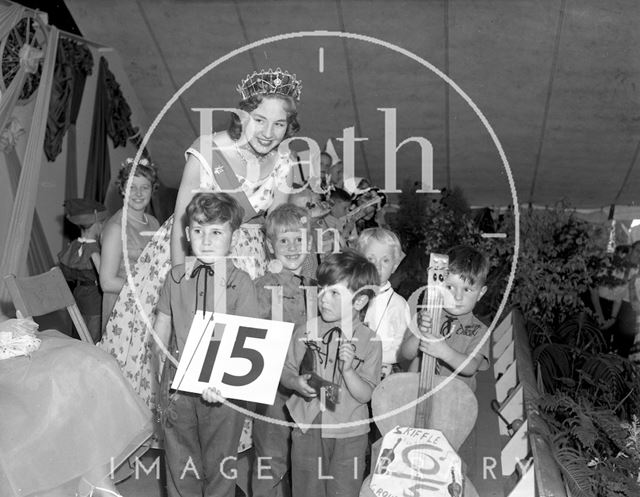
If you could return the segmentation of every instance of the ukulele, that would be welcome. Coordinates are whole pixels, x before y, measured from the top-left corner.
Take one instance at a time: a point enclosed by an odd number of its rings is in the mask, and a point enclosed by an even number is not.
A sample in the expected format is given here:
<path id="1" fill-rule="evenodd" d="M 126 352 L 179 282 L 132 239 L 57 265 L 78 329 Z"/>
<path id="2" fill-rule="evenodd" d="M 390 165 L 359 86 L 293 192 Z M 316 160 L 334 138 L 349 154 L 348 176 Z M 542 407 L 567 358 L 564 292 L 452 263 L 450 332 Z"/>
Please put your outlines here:
<path id="1" fill-rule="evenodd" d="M 420 373 L 398 373 L 390 375 L 377 386 L 372 396 L 372 409 L 378 428 L 383 435 L 411 438 L 418 429 L 429 429 L 441 435 L 453 451 L 458 450 L 474 426 L 477 414 L 477 401 L 474 393 L 463 381 L 454 377 L 444 377 L 436 374 L 437 359 L 422 352 Z M 427 307 L 431 314 L 432 329 L 440 331 L 440 320 L 443 301 L 443 290 L 448 264 L 448 257 L 431 253 L 429 267 L 429 285 L 427 293 Z M 447 476 L 440 481 L 440 489 L 435 493 L 430 494 L 425 491 L 426 487 L 432 487 L 437 484 L 430 480 L 428 484 L 417 480 L 410 485 L 413 489 L 404 494 L 408 497 L 430 495 L 456 496 L 461 494 L 460 471 L 450 472 L 448 467 L 442 466 Z M 378 418 L 427 394 L 433 392 L 425 401 L 421 401 L 416 407 L 405 409 L 398 413 L 383 419 Z M 361 489 L 360 497 L 372 497 L 376 494 L 370 489 L 371 477 L 367 477 Z M 476 495 L 474 487 L 466 481 L 465 497 Z M 372 449 L 372 461 L 376 461 L 376 454 L 379 450 L 375 443 Z M 432 457 L 424 457 L 425 466 L 433 463 Z M 439 441 L 437 435 L 433 435 L 434 447 Z M 411 471 L 405 473 L 415 472 L 415 461 L 413 461 Z M 433 390 L 446 381 L 445 385 L 437 391 Z"/>

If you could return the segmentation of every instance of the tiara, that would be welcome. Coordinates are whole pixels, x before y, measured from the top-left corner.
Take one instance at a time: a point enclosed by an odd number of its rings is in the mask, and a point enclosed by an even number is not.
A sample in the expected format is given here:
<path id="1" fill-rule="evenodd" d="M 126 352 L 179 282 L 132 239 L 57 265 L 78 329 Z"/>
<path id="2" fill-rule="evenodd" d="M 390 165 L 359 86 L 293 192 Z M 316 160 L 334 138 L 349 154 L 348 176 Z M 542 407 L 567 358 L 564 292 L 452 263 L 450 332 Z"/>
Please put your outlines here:
<path id="1" fill-rule="evenodd" d="M 135 163 L 136 167 L 138 165 L 153 168 L 156 166 L 147 158 L 143 156 L 136 164 L 135 159 L 130 157 L 125 159 L 125 161 L 121 163 L 121 169 L 125 169 L 134 166 Z"/>
<path id="2" fill-rule="evenodd" d="M 277 68 L 275 71 L 271 69 L 258 72 L 254 72 L 241 81 L 241 84 L 237 86 L 237 90 L 244 100 L 258 94 L 280 94 L 291 97 L 296 101 L 300 101 L 302 86 L 302 82 L 296 79 L 296 75 Z"/>

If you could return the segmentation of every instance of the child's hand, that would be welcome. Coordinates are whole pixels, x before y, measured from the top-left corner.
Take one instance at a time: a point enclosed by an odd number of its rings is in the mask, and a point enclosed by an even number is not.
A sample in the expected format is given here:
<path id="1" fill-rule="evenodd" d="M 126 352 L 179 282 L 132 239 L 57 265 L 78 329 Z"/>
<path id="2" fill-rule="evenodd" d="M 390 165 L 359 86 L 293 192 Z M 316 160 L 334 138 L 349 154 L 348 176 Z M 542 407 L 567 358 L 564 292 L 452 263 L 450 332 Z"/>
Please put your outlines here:
<path id="1" fill-rule="evenodd" d="M 418 346 L 419 350 L 438 359 L 444 359 L 447 355 L 450 349 L 449 345 L 445 342 L 444 338 L 436 336 L 430 333 L 423 332 L 423 337 L 421 338 Z"/>
<path id="2" fill-rule="evenodd" d="M 612 317 L 603 322 L 601 325 L 602 330 L 606 330 L 610 328 L 615 324 L 616 320 L 616 318 Z"/>
<path id="3" fill-rule="evenodd" d="M 431 316 L 428 310 L 420 310 L 417 317 L 418 327 L 420 331 L 423 335 L 428 335 L 431 333 L 432 325 L 432 321 Z"/>
<path id="4" fill-rule="evenodd" d="M 311 376 L 310 374 L 304 374 L 296 377 L 294 389 L 304 397 L 311 398 L 318 396 L 315 389 L 311 387 L 308 383 L 308 381 Z"/>
<path id="5" fill-rule="evenodd" d="M 349 342 L 342 342 L 339 347 L 339 359 L 343 362 L 342 371 L 345 372 L 351 370 L 354 357 L 355 357 L 355 345 Z"/>
<path id="6" fill-rule="evenodd" d="M 213 387 L 208 387 L 202 392 L 202 397 L 206 402 L 213 403 L 221 403 L 226 400 L 221 394 L 219 390 Z"/>

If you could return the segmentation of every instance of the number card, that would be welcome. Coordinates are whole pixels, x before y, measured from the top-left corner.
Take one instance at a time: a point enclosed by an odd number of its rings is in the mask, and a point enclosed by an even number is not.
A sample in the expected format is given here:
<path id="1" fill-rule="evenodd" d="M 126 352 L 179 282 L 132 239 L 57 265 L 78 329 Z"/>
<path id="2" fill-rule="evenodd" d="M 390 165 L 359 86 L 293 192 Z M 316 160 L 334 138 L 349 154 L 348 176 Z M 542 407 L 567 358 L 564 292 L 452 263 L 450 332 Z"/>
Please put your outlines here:
<path id="1" fill-rule="evenodd" d="M 275 321 L 209 312 L 197 312 L 193 320 L 181 358 L 171 387 L 178 390 L 200 394 L 208 386 L 215 386 L 225 398 L 250 401 L 266 404 L 273 404 L 289 344 L 293 332 L 294 324 L 280 321 Z"/>
<path id="2" fill-rule="evenodd" d="M 390 497 L 440 497 L 446 495 L 462 495 L 462 477 L 461 460 L 440 431 L 431 429 L 421 429 L 397 426 L 384 436 L 379 456 L 369 485 L 375 495 L 384 495 Z"/>

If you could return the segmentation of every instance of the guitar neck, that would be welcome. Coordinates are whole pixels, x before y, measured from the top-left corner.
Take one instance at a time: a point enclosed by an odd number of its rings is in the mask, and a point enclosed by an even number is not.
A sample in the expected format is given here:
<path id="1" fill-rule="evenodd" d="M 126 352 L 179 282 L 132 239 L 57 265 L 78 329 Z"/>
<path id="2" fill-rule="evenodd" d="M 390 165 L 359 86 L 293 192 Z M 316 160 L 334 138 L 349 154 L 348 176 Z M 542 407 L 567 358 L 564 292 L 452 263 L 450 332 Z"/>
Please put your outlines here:
<path id="1" fill-rule="evenodd" d="M 448 257 L 444 255 L 432 253 L 430 259 L 428 278 L 427 297 L 427 308 L 431 317 L 431 334 L 440 337 L 440 326 L 443 303 L 442 291 L 448 267 Z M 432 356 L 423 352 L 421 356 L 421 367 L 418 391 L 418 398 L 422 397 L 433 389 L 437 360 Z M 429 422 L 431 411 L 431 405 L 430 398 L 418 404 L 415 416 L 415 426 L 419 428 L 428 428 Z"/>
<path id="2" fill-rule="evenodd" d="M 427 373 L 430 371 L 435 371 L 436 361 L 434 357 L 423 352 L 421 358 L 421 370 L 418 389 L 418 398 L 420 398 L 427 394 L 433 387 L 433 375 Z M 414 426 L 418 428 L 425 428 L 429 426 L 429 420 L 431 417 L 431 409 L 432 405 L 429 398 L 418 404 L 415 415 Z"/>

